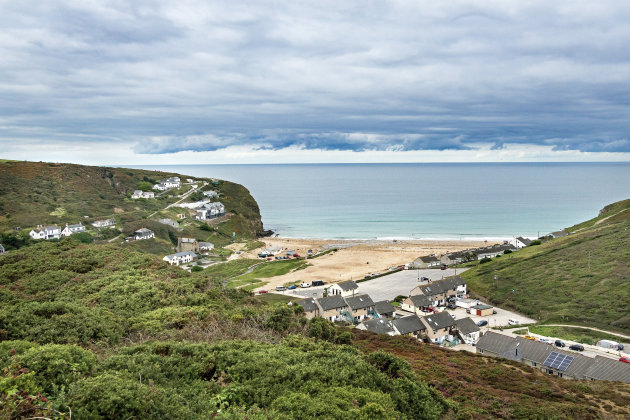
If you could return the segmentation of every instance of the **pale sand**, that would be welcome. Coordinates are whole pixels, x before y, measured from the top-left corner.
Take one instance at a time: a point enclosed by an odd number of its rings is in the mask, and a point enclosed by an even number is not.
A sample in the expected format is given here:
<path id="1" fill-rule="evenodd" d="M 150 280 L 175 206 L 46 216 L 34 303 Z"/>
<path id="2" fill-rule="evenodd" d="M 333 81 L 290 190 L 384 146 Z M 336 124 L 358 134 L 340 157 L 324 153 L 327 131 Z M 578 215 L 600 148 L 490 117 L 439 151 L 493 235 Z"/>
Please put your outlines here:
<path id="1" fill-rule="evenodd" d="M 321 250 L 339 246 L 339 250 L 317 258 L 307 260 L 310 266 L 305 269 L 267 279 L 262 279 L 268 283 L 258 289 L 272 290 L 275 286 L 287 283 L 304 281 L 310 283 L 314 280 L 322 280 L 328 283 L 361 279 L 372 273 L 385 272 L 389 267 L 402 265 L 412 262 L 418 257 L 433 254 L 437 256 L 448 252 L 490 245 L 496 242 L 474 241 L 432 240 L 399 240 L 395 242 L 391 240 L 350 241 L 282 238 L 263 238 L 267 247 L 281 247 L 283 251 L 281 255 L 285 255 L 285 249 L 293 250 L 302 257 L 307 255 L 309 248 L 315 253 Z M 240 258 L 258 258 L 257 254 L 264 248 L 260 248 L 249 252 L 241 254 Z"/>

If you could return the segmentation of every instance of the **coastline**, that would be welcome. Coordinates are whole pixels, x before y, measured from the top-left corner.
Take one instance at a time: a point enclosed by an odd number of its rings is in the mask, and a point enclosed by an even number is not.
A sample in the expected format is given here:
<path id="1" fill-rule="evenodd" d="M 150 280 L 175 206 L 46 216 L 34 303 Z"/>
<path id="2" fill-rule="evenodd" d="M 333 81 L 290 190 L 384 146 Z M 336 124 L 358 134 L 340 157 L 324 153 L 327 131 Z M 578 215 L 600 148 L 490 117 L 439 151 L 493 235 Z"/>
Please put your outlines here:
<path id="1" fill-rule="evenodd" d="M 320 251 L 332 249 L 338 250 L 316 258 L 306 260 L 310 263 L 307 268 L 275 277 L 262 279 L 267 283 L 255 290 L 272 290 L 276 286 L 303 281 L 310 283 L 315 280 L 319 280 L 331 283 L 349 280 L 359 280 L 372 273 L 381 273 L 387 271 L 389 267 L 403 265 L 412 262 L 419 257 L 433 254 L 437 256 L 449 252 L 489 245 L 503 242 L 486 240 L 481 241 L 459 240 L 380 240 L 376 239 L 366 240 L 353 240 L 268 237 L 260 239 L 266 246 L 240 254 L 239 258 L 258 258 L 258 253 L 265 248 L 282 248 L 282 256 L 288 251 L 292 251 L 302 257 L 306 256 L 309 249 L 315 254 Z"/>

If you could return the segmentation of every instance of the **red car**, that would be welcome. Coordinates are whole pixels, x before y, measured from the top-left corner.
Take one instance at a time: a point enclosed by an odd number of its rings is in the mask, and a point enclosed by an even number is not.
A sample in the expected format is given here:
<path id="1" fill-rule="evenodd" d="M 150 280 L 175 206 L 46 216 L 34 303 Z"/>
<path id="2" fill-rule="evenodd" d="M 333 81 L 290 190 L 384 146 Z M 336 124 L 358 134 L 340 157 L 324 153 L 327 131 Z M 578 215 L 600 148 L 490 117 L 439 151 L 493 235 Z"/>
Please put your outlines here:
<path id="1" fill-rule="evenodd" d="M 260 294 L 265 294 L 269 292 L 266 290 L 261 290 L 257 292 Z"/>
<path id="2" fill-rule="evenodd" d="M 446 270 L 447 266 L 446 265 L 442 265 L 441 268 L 441 270 Z"/>
<path id="3" fill-rule="evenodd" d="M 619 361 L 625 363 L 630 363 L 630 357 L 624 356 L 623 356 L 619 358 Z"/>

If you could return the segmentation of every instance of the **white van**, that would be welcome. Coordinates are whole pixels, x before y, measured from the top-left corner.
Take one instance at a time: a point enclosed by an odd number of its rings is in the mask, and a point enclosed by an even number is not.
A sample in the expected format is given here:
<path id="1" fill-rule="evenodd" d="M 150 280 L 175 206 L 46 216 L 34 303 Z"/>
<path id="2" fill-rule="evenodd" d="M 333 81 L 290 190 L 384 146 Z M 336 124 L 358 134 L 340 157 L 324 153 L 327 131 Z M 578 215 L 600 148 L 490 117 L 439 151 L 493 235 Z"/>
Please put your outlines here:
<path id="1" fill-rule="evenodd" d="M 508 324 L 511 325 L 519 325 L 520 323 L 521 322 L 515 319 L 508 319 Z"/>
<path id="2" fill-rule="evenodd" d="M 276 286 L 276 291 L 285 291 L 286 289 L 286 287 L 284 286 Z"/>

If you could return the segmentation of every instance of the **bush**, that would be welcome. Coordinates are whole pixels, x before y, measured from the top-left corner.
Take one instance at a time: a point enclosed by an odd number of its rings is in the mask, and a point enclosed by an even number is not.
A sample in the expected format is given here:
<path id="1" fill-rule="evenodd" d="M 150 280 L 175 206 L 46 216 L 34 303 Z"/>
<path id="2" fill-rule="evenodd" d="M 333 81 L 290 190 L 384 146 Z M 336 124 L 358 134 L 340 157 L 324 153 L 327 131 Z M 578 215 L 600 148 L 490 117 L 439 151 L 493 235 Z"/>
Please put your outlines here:
<path id="1" fill-rule="evenodd" d="M 504 254 L 511 254 L 513 251 L 509 249 L 508 249 L 504 251 Z"/>
<path id="2" fill-rule="evenodd" d="M 395 297 L 394 302 L 403 303 L 401 302 L 407 298 L 408 297 L 403 295 L 399 295 Z"/>
<path id="3" fill-rule="evenodd" d="M 534 246 L 541 245 L 542 242 L 539 240 L 534 240 L 530 242 L 529 246 Z"/>
<path id="4" fill-rule="evenodd" d="M 485 257 L 483 258 L 479 261 L 480 264 L 484 264 L 488 262 L 492 261 L 491 258 Z"/>
<path id="5" fill-rule="evenodd" d="M 87 232 L 79 232 L 72 235 L 72 239 L 76 240 L 81 243 L 88 244 L 93 242 L 93 238 L 91 234 Z"/>
<path id="6" fill-rule="evenodd" d="M 191 272 L 200 272 L 204 270 L 203 267 L 202 267 L 198 265 L 191 267 Z"/>

